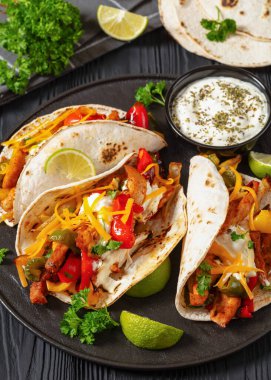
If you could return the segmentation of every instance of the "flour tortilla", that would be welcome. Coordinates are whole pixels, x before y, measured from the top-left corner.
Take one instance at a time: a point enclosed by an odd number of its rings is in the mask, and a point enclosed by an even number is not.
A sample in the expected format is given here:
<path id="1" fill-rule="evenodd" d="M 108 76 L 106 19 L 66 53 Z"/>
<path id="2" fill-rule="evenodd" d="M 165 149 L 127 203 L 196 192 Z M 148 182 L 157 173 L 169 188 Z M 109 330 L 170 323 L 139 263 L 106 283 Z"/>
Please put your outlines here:
<path id="1" fill-rule="evenodd" d="M 177 291 L 175 302 L 178 312 L 185 318 L 198 321 L 210 321 L 209 311 L 203 308 L 194 309 L 187 306 L 185 299 L 185 287 L 188 280 L 195 271 L 204 260 L 210 248 L 226 218 L 229 204 L 229 198 L 228 191 L 225 185 L 222 177 L 217 170 L 216 166 L 207 158 L 200 156 L 196 156 L 191 159 L 187 197 L 187 207 L 188 229 L 183 245 Z M 255 311 L 267 305 L 271 302 L 271 293 L 264 291 L 258 286 L 254 291 L 254 303 Z M 245 176 L 245 182 L 249 182 L 253 178 Z M 270 202 L 270 194 L 269 193 L 264 202 Z"/>
<path id="2" fill-rule="evenodd" d="M 257 67 L 266 66 L 271 64 L 271 42 L 267 41 L 260 41 L 244 34 L 243 35 L 237 34 L 229 36 L 223 43 L 210 42 L 206 37 L 207 30 L 202 27 L 200 23 L 202 19 L 206 17 L 206 13 L 199 5 L 197 0 L 160 0 L 160 11 L 161 19 L 164 20 L 164 26 L 171 34 L 173 30 L 172 21 L 177 27 L 176 16 L 179 22 L 180 38 L 176 32 L 173 36 L 179 43 L 189 50 L 203 56 L 207 55 L 213 59 L 232 66 L 247 67 Z M 190 41 L 187 45 L 185 42 L 185 37 Z M 197 44 L 196 49 L 194 44 Z"/>
<path id="3" fill-rule="evenodd" d="M 44 165 L 49 156 L 59 149 L 66 148 L 72 148 L 80 150 L 90 157 L 96 169 L 96 174 L 106 171 L 114 166 L 126 155 L 131 152 L 138 151 L 139 148 L 145 147 L 148 151 L 152 152 L 161 150 L 166 144 L 165 140 L 159 135 L 151 131 L 133 126 L 122 122 L 107 120 L 98 120 L 94 121 L 88 121 L 71 126 L 62 128 L 58 131 L 49 139 L 40 145 L 33 155 L 29 156 L 26 164 L 17 182 L 14 203 L 14 219 L 6 221 L 8 225 L 13 226 L 18 223 L 21 216 L 30 203 L 41 193 L 51 188 L 62 185 L 66 185 L 72 181 L 60 176 L 55 176 L 44 173 Z M 109 107 L 96 105 L 88 105 L 89 107 L 94 108 L 100 113 L 104 113 L 107 115 L 114 109 Z M 54 118 L 65 109 L 55 111 L 53 117 L 52 114 L 43 117 L 43 121 Z M 33 121 L 31 124 L 23 128 L 25 132 L 31 131 L 37 121 Z M 23 135 L 21 129 L 14 137 L 18 138 Z M 122 118 L 124 111 L 117 110 Z M 6 156 L 6 147 L 1 153 Z"/>
<path id="4" fill-rule="evenodd" d="M 184 194 L 181 186 L 167 206 L 167 209 L 158 213 L 156 217 L 147 222 L 146 227 L 146 231 L 151 231 L 154 236 L 150 239 L 146 239 L 149 232 L 143 232 L 137 240 L 135 246 L 132 250 L 126 249 L 120 249 L 113 252 L 108 252 L 103 255 L 104 263 L 98 272 L 97 277 L 96 284 L 101 285 L 108 291 L 105 298 L 102 303 L 98 303 L 95 307 L 98 308 L 111 305 L 131 287 L 155 270 L 166 258 L 175 247 L 185 234 L 187 225 L 186 214 L 186 199 Z M 68 195 L 89 189 L 98 184 L 100 180 L 123 169 L 124 164 L 129 162 L 129 164 L 135 155 L 131 154 L 127 156 L 112 169 L 91 179 L 86 180 L 81 182 L 81 184 L 64 186 L 49 190 L 42 194 L 30 205 L 21 218 L 18 228 L 16 239 L 16 250 L 18 255 L 22 255 L 25 248 L 34 242 L 36 235 L 33 231 L 33 227 L 36 223 L 40 224 L 41 221 L 40 216 L 46 211 L 47 215 L 52 215 L 57 201 Z M 124 273 L 120 278 L 115 279 L 110 276 L 110 266 L 117 261 L 126 267 Z M 53 295 L 65 302 L 69 303 L 71 299 L 67 292 L 55 293 Z M 180 165 L 175 163 L 176 171 Z"/>

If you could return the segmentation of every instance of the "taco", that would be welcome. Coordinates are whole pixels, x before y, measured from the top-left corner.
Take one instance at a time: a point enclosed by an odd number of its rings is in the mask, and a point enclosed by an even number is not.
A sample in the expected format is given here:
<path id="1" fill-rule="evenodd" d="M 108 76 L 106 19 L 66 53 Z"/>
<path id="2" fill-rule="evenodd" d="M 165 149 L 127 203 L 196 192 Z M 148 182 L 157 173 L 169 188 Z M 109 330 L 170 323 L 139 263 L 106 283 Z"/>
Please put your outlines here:
<path id="1" fill-rule="evenodd" d="M 47 189 L 73 182 L 63 176 L 45 174 L 44 167 L 46 160 L 56 151 L 63 148 L 75 148 L 88 155 L 93 162 L 97 173 L 110 169 L 126 155 L 131 152 L 135 151 L 146 144 L 147 149 L 159 150 L 166 145 L 165 141 L 156 134 L 119 121 L 125 117 L 125 112 L 101 105 L 86 105 L 84 106 L 76 106 L 60 109 L 51 114 L 43 116 L 26 125 L 7 141 L 3 143 L 4 147 L 0 156 L 1 187 L 0 192 L 0 216 L 11 226 L 17 224 L 23 212 L 35 197 Z"/>
<path id="2" fill-rule="evenodd" d="M 26 210 L 19 223 L 16 240 L 16 250 L 19 257 L 15 259 L 19 275 L 23 286 L 28 286 L 27 279 L 30 283 L 30 302 L 43 304 L 47 302 L 46 294 L 52 294 L 65 302 L 70 302 L 71 294 L 86 288 L 90 289 L 89 303 L 91 307 L 98 308 L 112 304 L 131 287 L 155 270 L 168 256 L 186 232 L 186 214 L 185 210 L 186 200 L 180 183 L 181 163 L 170 163 L 167 179 L 162 178 L 160 167 L 154 158 L 143 148 L 137 153 L 128 155 L 115 167 L 107 172 L 77 184 L 59 187 L 45 192 L 36 199 Z"/>
<path id="3" fill-rule="evenodd" d="M 252 313 L 271 302 L 270 282 L 271 256 L 271 213 L 269 209 L 271 198 L 271 182 L 269 178 L 265 178 L 261 181 L 239 174 L 236 168 L 241 158 L 238 156 L 223 163 L 216 167 L 210 159 L 200 156 L 196 156 L 191 159 L 187 198 L 188 230 L 183 247 L 176 299 L 176 306 L 179 313 L 186 318 L 199 321 L 212 321 L 224 328 L 235 317 L 252 318 Z"/>

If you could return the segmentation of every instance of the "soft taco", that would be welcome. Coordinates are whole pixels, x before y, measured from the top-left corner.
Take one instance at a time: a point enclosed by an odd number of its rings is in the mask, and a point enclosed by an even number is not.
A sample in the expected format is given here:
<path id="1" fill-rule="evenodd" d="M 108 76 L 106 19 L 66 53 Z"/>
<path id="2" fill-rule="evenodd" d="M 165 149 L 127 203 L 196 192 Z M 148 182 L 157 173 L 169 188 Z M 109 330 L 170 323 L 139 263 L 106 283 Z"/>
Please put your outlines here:
<path id="1" fill-rule="evenodd" d="M 271 248 L 271 213 L 269 209 L 271 202 L 271 182 L 269 178 L 265 178 L 261 181 L 240 174 L 236 169 L 241 157 L 233 158 L 217 166 L 208 158 L 200 156 L 196 156 L 191 159 L 187 197 L 188 229 L 182 251 L 182 256 L 176 298 L 176 307 L 180 314 L 186 318 L 199 321 L 212 321 L 224 328 L 235 317 L 252 318 L 252 313 L 271 302 L 270 282 Z"/>
<path id="2" fill-rule="evenodd" d="M 166 145 L 165 141 L 155 133 L 121 122 L 125 116 L 125 112 L 101 105 L 87 105 L 83 106 L 75 106 L 61 109 L 36 119 L 22 128 L 9 140 L 3 143 L 4 147 L 0 156 L 1 183 L 0 194 L 0 216 L 11 226 L 17 224 L 23 212 L 36 196 L 48 189 L 61 185 L 67 184 L 74 181 L 58 174 L 55 175 L 45 173 L 44 168 L 47 158 L 59 149 L 72 148 L 79 150 L 90 157 L 98 174 L 111 168 L 126 155 L 131 152 L 136 151 L 143 146 L 150 150 L 159 150 Z"/>
<path id="3" fill-rule="evenodd" d="M 49 190 L 38 197 L 26 210 L 19 223 L 16 240 L 16 250 L 19 257 L 15 260 L 21 282 L 24 287 L 30 282 L 30 299 L 32 303 L 43 304 L 47 302 L 46 296 L 49 292 L 65 302 L 70 302 L 72 294 L 86 288 L 91 289 L 88 301 L 91 307 L 98 308 L 112 304 L 132 286 L 154 271 L 166 258 L 185 234 L 186 230 L 186 200 L 180 182 L 181 164 L 172 162 L 169 166 L 167 179 L 162 178 L 160 164 L 143 148 L 137 153 L 128 155 L 114 168 L 104 173 L 75 185 L 64 186 Z"/>

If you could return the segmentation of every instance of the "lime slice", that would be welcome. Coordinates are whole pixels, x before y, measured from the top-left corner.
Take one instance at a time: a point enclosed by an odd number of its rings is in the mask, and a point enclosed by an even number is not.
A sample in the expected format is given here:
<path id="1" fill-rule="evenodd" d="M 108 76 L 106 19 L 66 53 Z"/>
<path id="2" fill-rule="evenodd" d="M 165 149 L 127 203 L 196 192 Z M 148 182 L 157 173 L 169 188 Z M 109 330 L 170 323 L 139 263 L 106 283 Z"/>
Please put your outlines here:
<path id="1" fill-rule="evenodd" d="M 133 297 L 137 297 L 141 298 L 150 296 L 161 291 L 167 283 L 170 277 L 171 268 L 170 259 L 166 257 L 166 260 L 153 272 L 126 292 L 126 295 Z"/>
<path id="2" fill-rule="evenodd" d="M 146 28 L 148 24 L 148 19 L 147 17 L 135 14 L 122 9 L 101 5 L 99 5 L 97 13 L 97 18 L 100 26 L 103 31 L 110 36 L 116 39 L 124 41 L 128 41 L 132 40 L 136 38 L 143 33 Z"/>
<path id="3" fill-rule="evenodd" d="M 65 148 L 56 151 L 46 160 L 44 168 L 46 174 L 53 175 L 57 175 L 66 178 L 71 181 L 78 181 L 90 177 L 94 176 L 96 173 L 94 166 L 90 158 L 86 154 L 79 150 L 70 148 Z"/>
<path id="4" fill-rule="evenodd" d="M 138 347 L 142 348 L 155 350 L 164 349 L 170 347 L 174 345 L 179 341 L 183 334 L 183 330 L 152 320 L 151 319 L 134 314 L 127 311 L 122 311 L 120 317 L 120 323 L 124 334 L 129 341 Z"/>
<path id="5" fill-rule="evenodd" d="M 257 177 L 262 178 L 267 175 L 271 176 L 271 154 L 267 154 L 251 151 L 248 157 L 248 162 L 251 170 Z"/>

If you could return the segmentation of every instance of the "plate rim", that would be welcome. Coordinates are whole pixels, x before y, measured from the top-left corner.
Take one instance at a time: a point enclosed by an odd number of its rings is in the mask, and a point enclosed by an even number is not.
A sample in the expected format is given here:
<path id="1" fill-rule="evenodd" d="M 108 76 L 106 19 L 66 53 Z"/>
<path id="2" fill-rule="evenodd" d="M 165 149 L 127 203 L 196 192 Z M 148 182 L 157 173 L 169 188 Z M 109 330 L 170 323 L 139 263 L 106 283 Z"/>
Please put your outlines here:
<path id="1" fill-rule="evenodd" d="M 248 340 L 239 346 L 232 349 L 223 351 L 209 359 L 194 360 L 184 363 L 162 364 L 130 364 L 126 362 L 115 362 L 110 359 L 106 359 L 99 357 L 89 357 L 89 355 L 69 347 L 55 340 L 43 333 L 29 322 L 24 320 L 24 319 L 17 310 L 10 306 L 8 301 L 4 295 L 0 291 L 0 302 L 17 321 L 41 339 L 57 348 L 61 349 L 71 355 L 95 363 L 120 369 L 139 371 L 148 371 L 174 369 L 192 367 L 202 364 L 212 362 L 237 352 L 248 346 L 261 338 L 268 333 L 271 329 L 254 335 Z M 169 80 L 173 81 L 177 76 L 173 74 L 139 74 L 137 75 L 125 75 L 96 80 L 89 83 L 72 88 L 47 101 L 34 112 L 30 114 L 13 130 L 12 135 L 25 124 L 37 117 L 40 112 L 49 106 L 72 94 L 79 92 L 88 88 L 110 83 L 127 80 L 139 80 L 146 79 L 147 81 L 152 80 Z"/>

